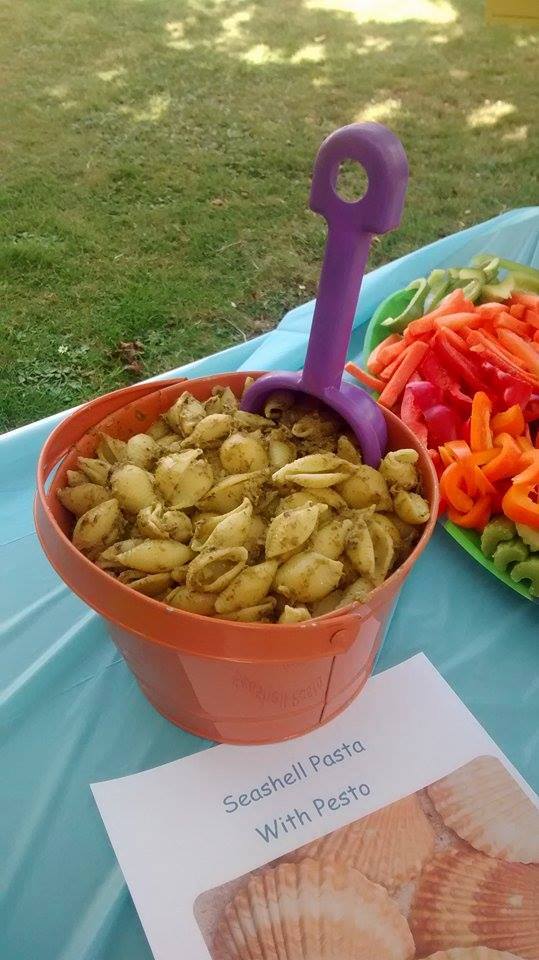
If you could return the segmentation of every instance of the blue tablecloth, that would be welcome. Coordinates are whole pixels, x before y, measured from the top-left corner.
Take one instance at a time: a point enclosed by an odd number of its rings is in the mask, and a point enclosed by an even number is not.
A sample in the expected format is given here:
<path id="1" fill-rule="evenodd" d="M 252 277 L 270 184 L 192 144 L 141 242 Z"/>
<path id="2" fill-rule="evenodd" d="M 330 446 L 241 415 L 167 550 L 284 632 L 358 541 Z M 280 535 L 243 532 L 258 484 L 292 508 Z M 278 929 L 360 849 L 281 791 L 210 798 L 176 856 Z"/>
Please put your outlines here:
<path id="1" fill-rule="evenodd" d="M 121 776 L 207 748 L 209 744 L 179 730 L 160 717 L 145 700 L 97 616 L 64 587 L 46 561 L 34 534 L 32 512 L 36 458 L 46 437 L 64 413 L 0 437 L 0 679 L 0 958 L 13 960 L 150 960 L 150 951 L 89 790 L 92 781 Z M 403 589 L 376 669 L 383 669 L 423 649 L 532 786 L 539 787 L 539 609 L 509 590 L 480 568 L 439 528 Z M 351 347 L 351 357 L 360 353 L 364 324 L 381 298 L 436 266 L 463 265 L 478 251 L 492 252 L 539 266 L 539 207 L 512 212 L 438 242 L 371 273 L 364 281 Z M 233 369 L 297 369 L 302 365 L 313 303 L 291 310 L 275 332 L 172 372 L 190 377 Z"/>

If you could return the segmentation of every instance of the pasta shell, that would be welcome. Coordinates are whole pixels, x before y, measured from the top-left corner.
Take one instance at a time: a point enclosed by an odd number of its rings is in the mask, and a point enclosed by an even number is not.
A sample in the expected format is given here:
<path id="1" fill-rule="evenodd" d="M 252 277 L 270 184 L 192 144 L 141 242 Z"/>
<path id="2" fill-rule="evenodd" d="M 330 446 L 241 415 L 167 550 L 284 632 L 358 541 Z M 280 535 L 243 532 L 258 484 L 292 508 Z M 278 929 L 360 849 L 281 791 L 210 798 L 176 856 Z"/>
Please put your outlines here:
<path id="1" fill-rule="evenodd" d="M 209 400 L 205 402 L 206 413 L 215 412 L 234 414 L 238 411 L 238 400 L 229 386 L 224 387 L 217 386 L 212 389 L 212 396 Z M 209 403 L 214 404 L 215 409 L 209 410 Z"/>
<path id="2" fill-rule="evenodd" d="M 220 458 L 223 468 L 230 474 L 242 474 L 265 469 L 268 465 L 268 457 L 263 442 L 253 434 L 243 434 L 239 432 L 235 432 L 224 441 L 220 449 Z"/>
<path id="3" fill-rule="evenodd" d="M 264 405 L 264 414 L 266 418 L 278 421 L 282 416 L 285 411 L 290 409 L 294 404 L 295 399 L 294 392 L 283 390 L 281 391 L 276 391 L 269 396 Z"/>
<path id="4" fill-rule="evenodd" d="M 99 443 L 96 450 L 97 455 L 99 458 L 112 465 L 119 463 L 125 462 L 127 458 L 127 446 L 125 442 L 119 439 L 115 438 L 101 432 Z"/>
<path id="5" fill-rule="evenodd" d="M 427 792 L 445 824 L 476 849 L 496 858 L 525 863 L 539 863 L 539 809 L 529 798 L 509 772 L 497 758 L 485 756 L 479 757 L 430 786 Z"/>
<path id="6" fill-rule="evenodd" d="M 324 487 L 340 481 L 331 479 L 335 476 L 342 474 L 346 477 L 352 472 L 353 466 L 331 453 L 317 453 L 307 455 L 287 464 L 272 475 L 273 483 L 280 484 L 298 483 L 303 486 Z M 330 478 L 328 483 L 326 477 Z M 315 477 L 319 477 L 318 482 Z"/>
<path id="7" fill-rule="evenodd" d="M 403 490 L 399 490 L 393 498 L 393 503 L 394 509 L 399 518 L 405 522 L 412 525 L 421 525 L 427 522 L 430 516 L 430 509 L 427 501 L 419 494 Z"/>
<path id="8" fill-rule="evenodd" d="M 357 871 L 340 864 L 306 859 L 299 863 L 283 863 L 273 868 L 266 868 L 250 878 L 226 906 L 218 923 L 214 946 L 216 960 L 410 960 L 414 955 L 414 945 L 407 922 L 383 888 L 370 882 Z"/>
<path id="9" fill-rule="evenodd" d="M 285 597 L 293 602 L 308 603 L 320 600 L 336 587 L 341 577 L 343 566 L 341 562 L 330 559 L 313 551 L 305 551 L 292 557 L 279 567 L 275 579 L 276 589 Z"/>
<path id="10" fill-rule="evenodd" d="M 233 424 L 233 419 L 229 414 L 213 413 L 199 420 L 193 429 L 181 443 L 181 448 L 196 446 L 203 447 L 218 443 L 230 434 Z"/>
<path id="11" fill-rule="evenodd" d="M 318 530 L 314 532 L 311 538 L 310 545 L 313 550 L 335 560 L 339 558 L 344 550 L 347 539 L 353 525 L 351 520 L 345 519 L 335 518 L 324 525 Z"/>
<path id="12" fill-rule="evenodd" d="M 322 616 L 336 609 L 339 605 L 343 592 L 341 589 L 335 589 L 328 594 L 327 596 L 311 605 L 312 616 L 317 617 Z"/>
<path id="13" fill-rule="evenodd" d="M 62 489 L 58 490 L 57 495 L 62 505 L 77 517 L 81 516 L 90 509 L 98 504 L 110 499 L 110 491 L 99 485 L 88 482 L 84 482 L 73 486 L 69 486 Z"/>
<path id="14" fill-rule="evenodd" d="M 118 560 L 119 556 L 129 550 L 145 541 L 141 538 L 131 538 L 120 540 L 108 547 L 99 555 L 96 565 L 102 569 L 107 569 L 112 570 L 119 569 L 123 569 L 123 564 Z"/>
<path id="15" fill-rule="evenodd" d="M 307 541 L 315 529 L 318 521 L 320 510 L 320 505 L 309 503 L 294 510 L 286 510 L 275 517 L 271 522 L 267 530 L 265 552 L 268 559 L 285 554 L 299 547 Z"/>
<path id="16" fill-rule="evenodd" d="M 119 574 L 118 579 L 128 585 L 137 592 L 150 597 L 159 597 L 169 588 L 172 582 L 171 576 L 167 573 L 150 574 L 142 577 L 139 571 L 126 571 Z M 126 576 L 126 573 L 130 575 L 129 580 Z"/>
<path id="17" fill-rule="evenodd" d="M 297 456 L 297 447 L 289 440 L 275 436 L 270 436 L 268 443 L 268 450 L 269 464 L 272 471 L 276 471 L 295 460 Z"/>
<path id="18" fill-rule="evenodd" d="M 164 415 L 167 422 L 173 431 L 180 434 L 185 437 L 193 431 L 197 423 L 205 417 L 206 413 L 204 405 L 199 401 L 188 391 L 184 391 L 169 410 Z"/>
<path id="19" fill-rule="evenodd" d="M 82 471 L 67 470 L 66 477 L 67 475 L 67 482 L 70 487 L 74 487 L 80 484 L 85 483 L 89 483 L 88 478 Z"/>
<path id="20" fill-rule="evenodd" d="M 232 612 L 229 612 L 217 615 L 217 619 L 223 619 L 241 622 L 267 622 L 271 619 L 276 603 L 275 598 L 269 596 L 260 604 Z"/>
<path id="21" fill-rule="evenodd" d="M 124 526 L 124 522 L 117 499 L 109 499 L 91 508 L 78 519 L 74 529 L 72 539 L 75 546 L 83 552 L 91 553 L 97 551 L 101 551 L 107 546 L 120 538 Z"/>
<path id="22" fill-rule="evenodd" d="M 155 440 L 149 434 L 141 433 L 133 436 L 127 442 L 127 461 L 147 470 L 151 469 L 157 460 L 160 454 L 160 450 Z"/>
<path id="23" fill-rule="evenodd" d="M 275 426 L 274 422 L 260 415 L 241 410 L 238 410 L 234 416 L 235 424 L 242 429 L 267 429 L 270 427 Z"/>
<path id="24" fill-rule="evenodd" d="M 225 588 L 219 595 L 215 603 L 215 608 L 218 613 L 225 613 L 232 612 L 261 603 L 266 597 L 271 587 L 278 565 L 277 561 L 268 560 L 259 564 L 247 567 L 238 574 Z"/>
<path id="25" fill-rule="evenodd" d="M 173 589 L 166 595 L 165 602 L 174 607 L 185 610 L 189 612 L 205 616 L 211 616 L 215 611 L 215 598 L 214 594 L 192 590 L 185 585 L 181 585 Z"/>
<path id="26" fill-rule="evenodd" d="M 191 539 L 193 529 L 191 520 L 183 511 L 173 508 L 166 510 L 162 504 L 157 503 L 152 506 L 142 509 L 137 516 L 137 527 L 143 537 L 154 539 L 171 539 L 186 543 Z"/>
<path id="27" fill-rule="evenodd" d="M 247 548 L 250 562 L 255 562 L 262 557 L 264 551 L 264 547 L 267 530 L 267 525 L 261 516 L 257 514 L 252 515 L 247 535 L 243 545 Z"/>
<path id="28" fill-rule="evenodd" d="M 182 447 L 182 440 L 175 432 L 169 432 L 157 442 L 160 456 L 166 453 L 176 453 L 181 451 Z"/>
<path id="29" fill-rule="evenodd" d="M 457 848 L 438 852 L 425 866 L 419 880 L 412 902 L 409 920 L 419 957 L 456 947 L 484 947 L 508 952 L 526 960 L 536 960 L 539 956 L 539 869 L 535 866 L 505 862 L 488 857 L 469 848 Z"/>
<path id="30" fill-rule="evenodd" d="M 158 441 L 168 433 L 169 428 L 163 417 L 159 417 L 146 431 L 146 435 L 155 441 Z"/>
<path id="31" fill-rule="evenodd" d="M 380 584 L 385 580 L 392 566 L 394 560 L 395 554 L 394 542 L 386 527 L 373 516 L 367 519 L 366 523 L 371 539 L 373 546 L 375 561 L 374 570 L 372 575 L 372 579 L 375 584 Z"/>
<path id="32" fill-rule="evenodd" d="M 431 955 L 427 960 L 520 960 L 515 954 L 493 950 L 487 947 L 457 948 L 442 951 Z"/>
<path id="33" fill-rule="evenodd" d="M 316 411 L 303 416 L 294 423 L 292 427 L 292 434 L 301 439 L 309 439 L 315 441 L 318 446 L 324 446 L 327 438 L 334 434 L 335 430 L 335 423 L 331 420 L 321 416 Z"/>
<path id="34" fill-rule="evenodd" d="M 211 467 L 203 457 L 201 449 L 191 449 L 181 452 L 167 455 L 159 460 L 155 473 L 155 481 L 157 487 L 167 503 L 174 507 L 181 508 L 189 507 L 197 503 L 210 490 L 213 483 L 213 472 Z"/>
<path id="35" fill-rule="evenodd" d="M 107 486 L 111 470 L 111 465 L 100 459 L 94 458 L 78 457 L 78 464 L 81 472 L 93 483 L 103 486 Z"/>
<path id="36" fill-rule="evenodd" d="M 293 607 L 285 604 L 283 611 L 279 617 L 278 622 L 281 623 L 298 623 L 307 621 L 311 619 L 311 615 L 307 607 L 303 606 Z"/>
<path id="37" fill-rule="evenodd" d="M 200 551 L 206 548 L 214 548 L 228 546 L 239 546 L 245 542 L 249 534 L 252 515 L 252 503 L 245 497 L 239 506 L 227 513 L 221 515 L 217 514 L 208 514 L 195 522 L 194 534 L 191 544 L 193 550 Z M 230 541 L 231 536 L 235 542 Z"/>
<path id="38" fill-rule="evenodd" d="M 370 531 L 365 520 L 359 519 L 355 519 L 348 535 L 346 546 L 346 553 L 353 566 L 357 572 L 370 578 L 374 578 L 376 560 L 373 542 Z"/>
<path id="39" fill-rule="evenodd" d="M 360 465 L 362 462 L 360 452 L 350 439 L 344 435 L 338 437 L 337 446 L 337 454 L 340 458 L 345 460 L 354 465 Z"/>
<path id="40" fill-rule="evenodd" d="M 376 469 L 363 464 L 354 468 L 351 476 L 340 484 L 337 491 L 351 508 L 363 508 L 373 504 L 379 511 L 392 509 L 392 501 L 386 481 Z"/>
<path id="41" fill-rule="evenodd" d="M 366 816 L 300 848 L 294 855 L 294 859 L 312 857 L 321 860 L 330 858 L 355 868 L 370 880 L 391 890 L 415 878 L 434 853 L 435 834 L 417 798 L 414 794 Z"/>
<path id="42" fill-rule="evenodd" d="M 156 573 L 167 572 L 188 562 L 192 558 L 193 554 L 189 547 L 176 541 L 148 539 L 119 554 L 117 559 L 124 567 L 141 571 L 147 573 Z"/>
<path id="43" fill-rule="evenodd" d="M 379 468 L 380 473 L 384 478 L 389 486 L 406 490 L 413 490 L 419 484 L 419 476 L 415 464 L 418 458 L 418 453 L 414 450 L 404 450 L 392 451 L 388 452 L 381 462 Z"/>
<path id="44" fill-rule="evenodd" d="M 209 550 L 199 553 L 190 564 L 187 572 L 186 583 L 189 588 L 196 591 L 215 593 L 220 593 L 241 571 L 245 567 L 248 556 L 246 548 L 239 545 L 238 547 Z"/>
<path id="45" fill-rule="evenodd" d="M 217 483 L 198 503 L 199 508 L 205 511 L 214 511 L 218 513 L 227 513 L 237 507 L 247 497 L 253 504 L 257 501 L 266 478 L 265 470 L 255 472 L 229 476 Z"/>
<path id="46" fill-rule="evenodd" d="M 111 488 L 122 509 L 131 514 L 136 514 L 145 507 L 149 506 L 155 502 L 154 481 L 150 473 L 131 463 L 125 463 L 114 470 L 111 476 Z"/>
<path id="47" fill-rule="evenodd" d="M 241 394 L 242 398 L 251 385 L 255 382 L 255 378 L 251 376 L 247 376 L 245 380 L 242 389 Z"/>
<path id="48" fill-rule="evenodd" d="M 363 603 L 374 588 L 374 584 L 368 579 L 364 577 L 359 577 L 346 587 L 342 594 L 336 608 L 340 608 L 354 602 Z"/>

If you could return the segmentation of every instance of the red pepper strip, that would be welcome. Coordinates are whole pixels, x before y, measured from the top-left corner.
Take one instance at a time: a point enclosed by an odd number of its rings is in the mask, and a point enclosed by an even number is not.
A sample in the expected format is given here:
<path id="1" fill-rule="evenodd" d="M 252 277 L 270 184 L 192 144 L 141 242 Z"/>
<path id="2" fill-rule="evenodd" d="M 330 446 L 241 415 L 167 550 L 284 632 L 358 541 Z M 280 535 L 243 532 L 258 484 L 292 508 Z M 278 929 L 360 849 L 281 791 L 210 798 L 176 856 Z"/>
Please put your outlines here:
<path id="1" fill-rule="evenodd" d="M 527 422 L 533 422 L 539 419 L 539 397 L 537 398 L 532 398 L 530 402 L 526 406 L 524 412 L 524 417 Z"/>
<path id="2" fill-rule="evenodd" d="M 409 348 L 400 365 L 391 379 L 384 388 L 378 401 L 381 405 L 391 408 L 397 401 L 404 389 L 410 377 L 417 369 L 429 348 L 427 344 L 420 342 L 414 342 Z"/>
<path id="3" fill-rule="evenodd" d="M 443 396 L 441 389 L 427 380 L 423 381 L 418 381 L 408 384 L 420 409 L 423 413 L 431 407 L 442 402 Z"/>
<path id="4" fill-rule="evenodd" d="M 404 391 L 400 411 L 400 417 L 403 422 L 426 447 L 428 438 L 428 433 L 427 428 L 423 420 L 421 411 L 411 390 L 412 383 L 409 383 Z"/>
<path id="5" fill-rule="evenodd" d="M 482 531 L 488 522 L 491 512 L 491 498 L 486 495 L 477 500 L 470 510 L 465 513 L 459 513 L 453 510 L 449 509 L 448 514 L 449 519 L 455 524 L 466 529 L 474 529 L 478 531 Z"/>
<path id="6" fill-rule="evenodd" d="M 457 438 L 461 429 L 461 423 L 460 419 L 454 410 L 443 404 L 436 404 L 429 407 L 423 411 L 424 418 L 427 425 L 429 438 L 429 443 L 438 446 Z"/>
<path id="7" fill-rule="evenodd" d="M 370 372 L 376 375 L 381 372 L 384 367 L 393 358 L 385 359 L 386 353 L 390 346 L 397 344 L 403 343 L 403 339 L 398 333 L 391 334 L 373 349 L 367 361 L 367 366 Z"/>
<path id="8" fill-rule="evenodd" d="M 524 304 L 514 303 L 509 307 L 509 313 L 514 317 L 518 319 L 523 319 L 525 312 L 527 308 Z"/>
<path id="9" fill-rule="evenodd" d="M 345 366 L 345 370 L 351 374 L 364 385 L 379 392 L 383 390 L 384 386 L 384 382 L 380 380 L 363 370 L 353 362 L 348 362 Z"/>
<path id="10" fill-rule="evenodd" d="M 506 351 L 498 340 L 488 334 L 483 330 L 470 330 L 467 334 L 467 342 L 472 345 L 470 350 L 474 351 L 474 346 L 481 346 L 486 349 L 490 355 L 488 359 L 493 362 L 530 383 L 534 386 L 539 387 L 539 380 L 526 370 L 523 363 L 512 354 Z"/>
<path id="11" fill-rule="evenodd" d="M 503 512 L 508 518 L 513 520 L 518 523 L 522 523 L 535 529 L 539 529 L 539 504 L 531 499 L 530 495 L 534 490 L 534 486 L 527 487 L 522 485 L 512 484 L 505 494 L 502 501 L 502 508 Z"/>
<path id="12" fill-rule="evenodd" d="M 520 486 L 521 485 L 527 486 L 539 483 L 539 451 L 535 450 L 532 450 L 527 453 L 522 454 L 523 459 L 531 459 L 531 461 L 525 469 L 519 473 L 513 476 L 513 483 Z"/>
<path id="13" fill-rule="evenodd" d="M 535 341 L 533 342 L 539 343 L 539 328 L 534 334 L 533 340 Z"/>
<path id="14" fill-rule="evenodd" d="M 451 506 L 456 510 L 466 513 L 473 507 L 473 498 L 462 489 L 461 484 L 464 484 L 466 479 L 465 472 L 462 464 L 458 463 L 451 463 L 444 471 L 440 480 L 440 489 L 442 494 Z"/>
<path id="15" fill-rule="evenodd" d="M 511 351 L 512 354 L 522 361 L 535 377 L 539 378 L 539 357 L 529 342 L 525 340 L 517 334 L 509 330 L 502 329 L 498 329 L 498 338 L 504 346 Z"/>
<path id="16" fill-rule="evenodd" d="M 434 327 L 441 328 L 447 327 L 454 330 L 458 330 L 465 327 L 468 328 L 480 327 L 483 323 L 483 318 L 478 314 L 474 312 L 461 312 L 439 316 L 434 319 Z"/>
<path id="17" fill-rule="evenodd" d="M 507 409 L 497 414 L 492 418 L 491 425 L 492 431 L 495 435 L 501 433 L 508 433 L 514 437 L 519 436 L 524 432 L 525 426 L 524 416 L 521 408 L 519 404 L 514 404 Z"/>
<path id="18" fill-rule="evenodd" d="M 528 339 L 529 325 L 525 322 L 516 318 L 509 313 L 505 312 L 501 312 L 497 317 L 494 322 L 495 329 L 501 328 L 504 329 L 508 329 Z"/>
<path id="19" fill-rule="evenodd" d="M 457 377 L 474 393 L 482 390 L 483 384 L 476 368 L 472 360 L 468 357 L 462 355 L 449 341 L 443 330 L 439 330 L 434 339 L 433 347 L 438 357 L 444 364 L 448 366 L 453 375 Z"/>
<path id="20" fill-rule="evenodd" d="M 490 426 L 490 421 L 492 406 L 490 399 L 487 394 L 480 390 L 474 394 L 472 402 L 472 407 L 470 433 L 471 440 L 470 444 L 472 451 L 479 451 L 492 447 L 492 436 Z"/>
<path id="21" fill-rule="evenodd" d="M 511 435 L 506 433 L 496 438 L 497 448 L 500 448 L 497 456 L 483 467 L 484 476 L 490 481 L 495 482 L 507 478 L 511 478 L 519 468 L 522 456 L 522 451 Z"/>

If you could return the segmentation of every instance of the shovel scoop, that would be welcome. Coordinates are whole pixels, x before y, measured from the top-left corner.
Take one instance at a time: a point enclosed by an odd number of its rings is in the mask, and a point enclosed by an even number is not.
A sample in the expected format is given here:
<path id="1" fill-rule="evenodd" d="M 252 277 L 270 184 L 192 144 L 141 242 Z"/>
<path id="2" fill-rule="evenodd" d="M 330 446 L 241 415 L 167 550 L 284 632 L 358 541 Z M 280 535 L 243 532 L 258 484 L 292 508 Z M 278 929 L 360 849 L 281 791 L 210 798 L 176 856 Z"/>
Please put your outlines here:
<path id="1" fill-rule="evenodd" d="M 274 391 L 293 391 L 313 398 L 342 417 L 356 436 L 365 463 L 376 468 L 386 451 L 387 431 L 384 416 L 375 401 L 362 389 L 342 379 L 358 298 L 373 235 L 386 233 L 398 226 L 402 213 L 408 177 L 408 166 L 405 151 L 399 139 L 383 125 L 368 122 L 348 125 L 334 132 L 322 143 L 315 161 L 310 196 L 310 208 L 325 218 L 328 230 L 326 246 L 304 367 L 300 372 L 270 372 L 257 379 L 244 394 L 240 408 L 246 411 L 259 412 Z M 363 166 L 368 178 L 368 188 L 361 199 L 351 202 L 341 198 L 336 189 L 340 166 L 344 160 L 354 160 Z"/>

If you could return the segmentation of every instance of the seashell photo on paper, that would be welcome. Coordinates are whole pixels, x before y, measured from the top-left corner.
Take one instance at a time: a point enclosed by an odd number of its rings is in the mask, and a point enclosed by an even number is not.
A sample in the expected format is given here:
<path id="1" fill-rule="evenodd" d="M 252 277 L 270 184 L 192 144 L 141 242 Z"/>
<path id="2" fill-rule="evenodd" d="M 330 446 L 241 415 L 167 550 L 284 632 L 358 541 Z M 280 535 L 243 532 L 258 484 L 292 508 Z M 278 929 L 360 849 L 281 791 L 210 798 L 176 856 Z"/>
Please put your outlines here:
<path id="1" fill-rule="evenodd" d="M 356 440 L 340 417 L 284 392 L 272 394 L 261 416 L 239 410 L 239 401 L 229 387 L 216 387 L 208 399 L 200 402 L 188 390 L 146 431 L 125 440 L 102 433 L 92 457 L 78 456 L 77 469 L 66 471 L 66 485 L 57 491 L 60 502 L 73 516 L 72 543 L 90 560 L 122 584 L 139 593 L 190 613 L 241 622 L 298 624 L 355 602 L 361 602 L 409 556 L 429 515 L 429 505 L 422 495 L 417 452 L 411 448 L 388 452 L 377 470 L 362 463 Z"/>
<path id="2" fill-rule="evenodd" d="M 200 894 L 194 905 L 194 913 L 212 960 L 430 960 L 539 960 L 539 810 L 499 759 L 482 755 L 431 785 L 332 832 L 219 887 Z"/>

